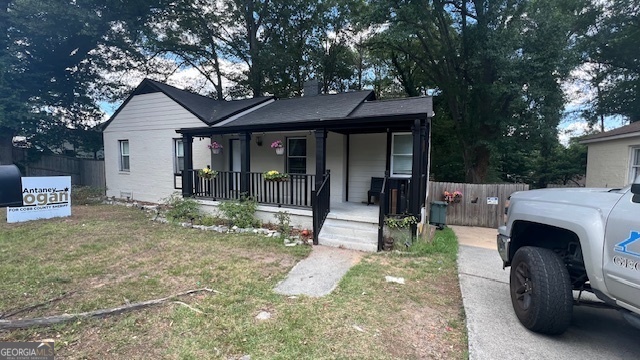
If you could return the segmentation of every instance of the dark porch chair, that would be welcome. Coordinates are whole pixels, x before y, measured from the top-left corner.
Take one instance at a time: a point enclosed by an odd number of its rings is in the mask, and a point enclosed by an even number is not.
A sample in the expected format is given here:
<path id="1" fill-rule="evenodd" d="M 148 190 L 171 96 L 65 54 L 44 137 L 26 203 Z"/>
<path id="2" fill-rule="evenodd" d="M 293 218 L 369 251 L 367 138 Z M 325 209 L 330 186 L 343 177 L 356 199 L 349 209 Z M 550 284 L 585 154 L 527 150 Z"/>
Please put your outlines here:
<path id="1" fill-rule="evenodd" d="M 368 205 L 373 203 L 372 198 L 373 197 L 377 197 L 379 198 L 380 193 L 381 193 L 384 180 L 384 178 L 376 177 L 372 177 L 371 180 L 370 190 L 368 191 L 367 204 Z"/>

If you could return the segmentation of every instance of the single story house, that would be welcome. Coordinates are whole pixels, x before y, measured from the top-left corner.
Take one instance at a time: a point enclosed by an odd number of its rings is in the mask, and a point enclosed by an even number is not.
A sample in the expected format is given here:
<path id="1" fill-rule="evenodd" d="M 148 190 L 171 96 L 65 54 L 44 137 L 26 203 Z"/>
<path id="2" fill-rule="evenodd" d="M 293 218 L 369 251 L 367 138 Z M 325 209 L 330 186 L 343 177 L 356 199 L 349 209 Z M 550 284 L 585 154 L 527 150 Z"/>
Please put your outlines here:
<path id="1" fill-rule="evenodd" d="M 265 97 L 221 102 L 145 78 L 115 113 L 104 128 L 105 164 L 107 196 L 152 202 L 158 202 L 178 189 L 184 197 L 196 197 L 206 211 L 216 212 L 218 201 L 251 196 L 260 203 L 257 216 L 266 222 L 274 222 L 274 213 L 288 211 L 294 226 L 313 229 L 315 243 L 374 251 L 381 248 L 381 220 L 385 214 L 411 214 L 424 221 L 428 174 L 430 120 L 433 115 L 431 97 L 419 97 L 378 101 L 372 91 L 357 91 L 335 94 L 317 94 L 317 88 L 305 88 L 305 96 L 288 99 Z M 289 175 L 284 179 L 272 179 L 264 174 L 270 170 Z M 208 167 L 218 172 L 214 177 L 201 176 L 199 170 Z M 382 206 L 368 204 L 377 197 Z"/>
<path id="2" fill-rule="evenodd" d="M 605 187 L 614 188 L 623 187 L 633 182 L 640 174 L 640 122 L 635 122 L 628 125 L 608 131 L 588 136 L 582 139 L 580 143 L 585 144 L 588 148 L 588 152 L 586 178 L 586 187 Z"/>

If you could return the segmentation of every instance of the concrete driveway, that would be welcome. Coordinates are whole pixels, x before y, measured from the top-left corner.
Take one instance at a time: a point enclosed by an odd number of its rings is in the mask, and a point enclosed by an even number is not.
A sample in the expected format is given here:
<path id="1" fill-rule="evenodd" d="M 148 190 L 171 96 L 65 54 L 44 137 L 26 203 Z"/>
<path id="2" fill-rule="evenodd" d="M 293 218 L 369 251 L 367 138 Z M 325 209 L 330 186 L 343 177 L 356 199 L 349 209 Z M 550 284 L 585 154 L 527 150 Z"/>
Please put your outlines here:
<path id="1" fill-rule="evenodd" d="M 509 293 L 509 268 L 502 270 L 502 263 L 496 249 L 495 238 L 497 231 L 493 229 L 451 226 L 459 239 L 460 243 L 458 262 L 460 284 L 467 321 L 470 359 L 599 359 L 640 359 L 640 331 L 627 324 L 617 311 L 575 306 L 571 326 L 564 335 L 554 337 L 537 334 L 529 331 L 520 324 L 513 311 Z"/>

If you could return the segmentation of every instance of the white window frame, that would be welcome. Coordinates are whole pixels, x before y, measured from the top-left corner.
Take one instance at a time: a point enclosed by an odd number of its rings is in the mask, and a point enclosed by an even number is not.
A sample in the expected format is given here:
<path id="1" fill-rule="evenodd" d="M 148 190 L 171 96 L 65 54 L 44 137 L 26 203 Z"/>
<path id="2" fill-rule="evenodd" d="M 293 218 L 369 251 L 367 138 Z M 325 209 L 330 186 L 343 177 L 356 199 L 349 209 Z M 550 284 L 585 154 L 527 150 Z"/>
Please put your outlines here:
<path id="1" fill-rule="evenodd" d="M 640 165 L 635 165 L 638 159 L 636 159 L 636 155 L 640 156 L 640 146 L 633 146 L 630 148 L 630 152 L 629 175 L 629 184 L 633 184 L 638 176 L 640 176 Z"/>
<path id="2" fill-rule="evenodd" d="M 411 153 L 402 153 L 398 154 L 394 153 L 395 144 L 396 136 L 404 136 L 408 135 L 412 138 L 412 132 L 399 132 L 391 134 L 392 138 L 390 152 L 390 174 L 392 177 L 396 177 L 411 178 L 411 173 L 407 174 L 401 173 L 394 173 L 394 164 L 395 156 L 409 156 L 412 162 L 413 152 L 413 146 L 411 146 Z"/>
<path id="3" fill-rule="evenodd" d="M 302 174 L 306 174 L 307 172 L 306 167 L 308 163 L 308 141 L 306 137 L 302 136 L 300 137 L 287 137 L 286 140 L 286 167 L 287 167 L 286 171 L 290 174 L 289 159 L 292 158 L 304 158 L 305 160 L 305 170 Z M 305 142 L 305 155 L 303 156 L 291 156 L 289 155 L 289 151 L 292 147 L 290 145 L 290 140 L 304 140 Z M 295 173 L 298 174 L 300 173 Z"/>
<path id="4" fill-rule="evenodd" d="M 182 165 L 184 170 L 184 143 L 182 138 L 174 138 L 173 145 L 173 156 L 174 170 L 174 174 L 181 174 L 180 163 L 180 159 L 182 159 Z M 182 154 L 180 157 L 180 147 L 182 147 Z"/>
<path id="5" fill-rule="evenodd" d="M 130 159 L 130 143 L 128 139 L 123 139 L 125 140 L 118 140 L 119 150 L 119 171 L 122 172 L 130 172 L 130 166 L 131 168 Z M 124 144 L 126 143 L 127 145 L 127 151 L 125 154 L 124 148 Z M 127 159 L 127 166 L 125 169 L 125 163 L 124 158 L 126 157 Z"/>

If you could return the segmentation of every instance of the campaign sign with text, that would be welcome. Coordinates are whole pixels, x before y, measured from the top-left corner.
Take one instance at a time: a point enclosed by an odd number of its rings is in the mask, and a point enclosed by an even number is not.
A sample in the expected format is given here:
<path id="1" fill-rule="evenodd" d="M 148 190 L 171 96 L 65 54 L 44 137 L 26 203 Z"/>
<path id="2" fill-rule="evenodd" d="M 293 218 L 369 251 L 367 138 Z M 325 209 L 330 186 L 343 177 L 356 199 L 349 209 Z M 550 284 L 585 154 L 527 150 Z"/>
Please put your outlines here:
<path id="1" fill-rule="evenodd" d="M 23 207 L 11 207 L 7 208 L 7 220 L 9 223 L 58 217 L 65 217 L 71 215 L 71 177 L 67 176 L 56 176 L 52 177 L 22 177 L 22 191 Z"/>

